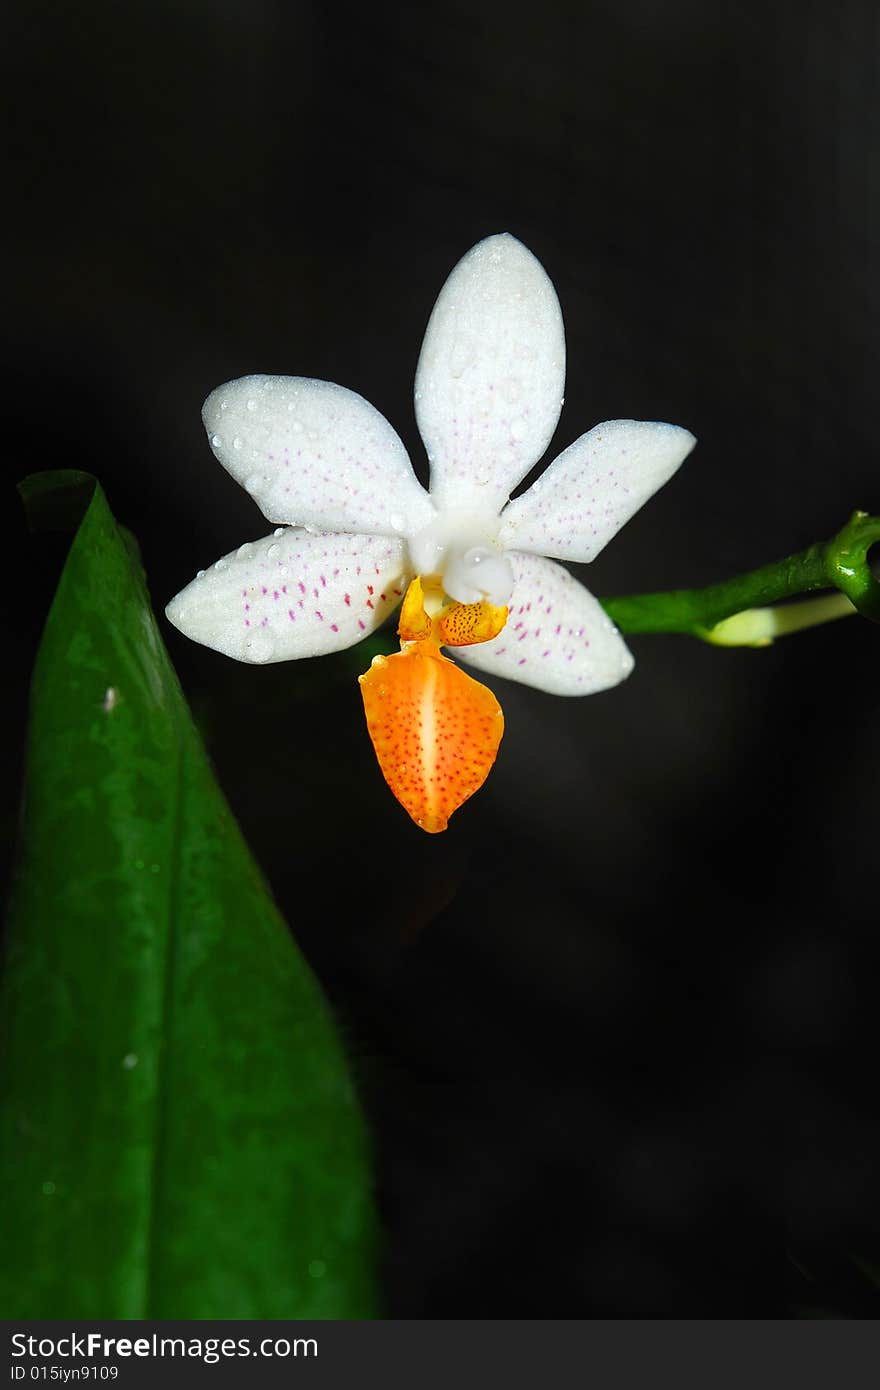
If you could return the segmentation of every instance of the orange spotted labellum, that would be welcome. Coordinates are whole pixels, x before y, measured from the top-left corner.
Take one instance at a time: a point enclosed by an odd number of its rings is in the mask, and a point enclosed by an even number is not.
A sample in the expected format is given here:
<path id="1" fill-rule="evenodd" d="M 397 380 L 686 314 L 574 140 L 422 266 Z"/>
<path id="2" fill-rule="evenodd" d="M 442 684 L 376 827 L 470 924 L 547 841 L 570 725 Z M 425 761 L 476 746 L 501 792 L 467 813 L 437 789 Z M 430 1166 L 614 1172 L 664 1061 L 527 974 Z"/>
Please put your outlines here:
<path id="1" fill-rule="evenodd" d="M 359 678 L 370 737 L 382 772 L 391 791 L 418 826 L 432 834 L 446 829 L 450 816 L 482 785 L 495 761 L 504 728 L 503 712 L 493 693 L 441 653 L 441 646 L 462 646 L 492 640 L 504 627 L 509 610 L 483 602 L 450 605 L 433 617 L 427 611 L 421 580 L 417 576 L 410 584 L 402 606 L 398 630 L 402 651 L 389 657 L 375 656 L 369 670 Z"/>

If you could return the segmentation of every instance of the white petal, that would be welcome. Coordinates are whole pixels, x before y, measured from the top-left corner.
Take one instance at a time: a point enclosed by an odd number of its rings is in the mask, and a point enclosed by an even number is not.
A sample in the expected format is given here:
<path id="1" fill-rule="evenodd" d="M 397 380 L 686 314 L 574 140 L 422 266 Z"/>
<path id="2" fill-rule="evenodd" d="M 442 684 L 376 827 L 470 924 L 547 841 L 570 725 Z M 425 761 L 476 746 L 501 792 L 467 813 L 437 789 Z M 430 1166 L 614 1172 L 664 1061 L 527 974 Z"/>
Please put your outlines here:
<path id="1" fill-rule="evenodd" d="M 509 504 L 502 514 L 499 541 L 503 545 L 540 554 L 582 562 L 590 561 L 656 490 L 671 477 L 696 444 L 691 432 L 670 424 L 619 420 L 597 425 L 557 457 L 524 495 Z"/>
<path id="2" fill-rule="evenodd" d="M 349 647 L 380 625 L 400 602 L 408 581 L 404 542 L 392 538 L 335 534 L 311 534 L 295 529 L 289 529 L 253 543 L 247 543 L 195 579 L 168 604 L 166 615 L 185 635 L 235 659 L 259 664 L 319 655 Z"/>
<path id="3" fill-rule="evenodd" d="M 264 515 L 273 522 L 307 525 L 322 531 L 409 535 L 429 523 L 434 513 L 428 496 L 415 477 L 405 447 L 387 420 L 360 395 L 332 383 L 304 378 L 257 375 L 230 382 L 214 391 L 203 406 L 203 419 L 214 454 L 231 475 L 253 495 Z"/>
<path id="4" fill-rule="evenodd" d="M 512 489 L 543 454 L 558 422 L 564 390 L 565 354 L 563 322 L 555 290 L 541 264 L 523 244 L 506 233 L 482 240 L 458 263 L 441 291 L 428 324 L 417 369 L 415 397 L 417 422 L 431 461 L 431 495 L 439 509 L 474 505 L 498 513 Z"/>
<path id="5" fill-rule="evenodd" d="M 596 599 L 563 568 L 541 557 L 511 551 L 508 555 L 516 579 L 507 624 L 499 636 L 488 643 L 455 649 L 453 656 L 488 674 L 503 676 L 558 695 L 585 695 L 612 687 L 628 676 L 635 663 L 621 636 Z"/>

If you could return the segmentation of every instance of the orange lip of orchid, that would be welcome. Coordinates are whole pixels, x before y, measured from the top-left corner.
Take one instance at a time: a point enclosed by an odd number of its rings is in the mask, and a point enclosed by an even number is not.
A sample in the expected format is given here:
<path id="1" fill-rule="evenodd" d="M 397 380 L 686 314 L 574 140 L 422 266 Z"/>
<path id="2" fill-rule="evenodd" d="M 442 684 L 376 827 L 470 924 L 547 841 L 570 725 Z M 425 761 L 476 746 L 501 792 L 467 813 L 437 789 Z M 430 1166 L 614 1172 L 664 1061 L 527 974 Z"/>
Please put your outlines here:
<path id="1" fill-rule="evenodd" d="M 469 676 L 439 650 L 441 645 L 460 646 L 491 640 L 503 629 L 509 610 L 486 603 L 454 604 L 432 617 L 426 609 L 421 580 L 417 577 L 409 586 L 401 610 L 398 632 L 402 651 L 389 657 L 375 657 L 369 670 L 359 678 L 368 729 L 382 773 L 391 791 L 419 827 L 432 834 L 445 829 L 452 814 L 481 787 L 495 761 L 504 729 L 503 711 L 491 691 Z"/>

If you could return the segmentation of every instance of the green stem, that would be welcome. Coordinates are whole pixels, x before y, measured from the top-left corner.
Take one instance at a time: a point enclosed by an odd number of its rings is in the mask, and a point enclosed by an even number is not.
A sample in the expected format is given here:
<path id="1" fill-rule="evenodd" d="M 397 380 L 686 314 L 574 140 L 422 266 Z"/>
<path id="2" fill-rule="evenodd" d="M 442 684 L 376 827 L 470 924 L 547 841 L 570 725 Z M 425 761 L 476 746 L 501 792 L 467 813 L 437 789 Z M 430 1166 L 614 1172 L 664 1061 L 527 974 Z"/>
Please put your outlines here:
<path id="1" fill-rule="evenodd" d="M 880 586 L 866 561 L 871 546 L 880 539 L 880 518 L 857 511 L 834 537 L 778 561 L 701 589 L 676 590 L 603 599 L 602 604 L 616 625 L 625 633 L 682 633 L 727 645 L 765 645 L 775 637 L 852 611 L 838 600 L 831 604 L 796 605 L 804 611 L 786 616 L 784 609 L 768 611 L 768 605 L 821 589 L 837 589 L 850 601 L 853 609 L 874 622 L 880 622 Z M 743 624 L 741 635 L 729 628 L 726 634 L 712 631 L 735 614 L 744 615 L 747 610 L 759 610 L 761 618 Z"/>

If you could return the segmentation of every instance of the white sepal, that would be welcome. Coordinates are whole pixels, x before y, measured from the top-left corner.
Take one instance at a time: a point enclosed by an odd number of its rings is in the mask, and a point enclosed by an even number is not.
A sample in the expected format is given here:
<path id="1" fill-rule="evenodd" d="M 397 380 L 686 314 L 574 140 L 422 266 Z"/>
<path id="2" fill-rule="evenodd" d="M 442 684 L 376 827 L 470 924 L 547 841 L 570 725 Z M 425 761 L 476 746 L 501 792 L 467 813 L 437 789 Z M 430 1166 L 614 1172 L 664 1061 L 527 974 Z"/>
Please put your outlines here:
<path id="1" fill-rule="evenodd" d="M 473 507 L 498 512 L 513 489 L 545 451 L 558 421 L 564 392 L 565 354 L 563 322 L 555 290 L 541 264 L 523 244 L 507 233 L 486 238 L 471 249 L 453 270 L 438 297 L 427 328 L 416 373 L 415 396 L 417 422 L 431 462 L 431 495 L 439 511 L 459 507 Z"/>
<path id="2" fill-rule="evenodd" d="M 193 580 L 166 607 L 166 617 L 187 636 L 237 660 L 259 664 L 320 655 L 349 647 L 378 627 L 400 602 L 409 580 L 404 541 L 367 535 L 313 534 L 297 529 L 287 529 L 255 542 L 245 544 Z"/>
<path id="3" fill-rule="evenodd" d="M 591 694 L 618 684 L 632 671 L 633 659 L 619 633 L 596 599 L 562 567 L 538 556 L 509 551 L 508 556 L 515 578 L 507 624 L 499 636 L 490 642 L 456 649 L 455 657 L 484 672 L 527 684 L 552 694 L 570 696 Z"/>
<path id="4" fill-rule="evenodd" d="M 655 491 L 671 477 L 697 442 L 689 430 L 663 423 L 616 420 L 597 425 L 560 454 L 522 496 L 509 504 L 502 514 L 499 541 L 503 546 L 579 562 L 589 562 Z"/>
<path id="5" fill-rule="evenodd" d="M 305 378 L 256 375 L 242 378 L 215 389 L 203 405 L 203 421 L 214 453 L 223 466 L 253 497 L 269 521 L 308 526 L 316 530 L 409 536 L 429 523 L 435 511 L 415 476 L 403 444 L 387 420 L 359 394 L 332 383 Z"/>

